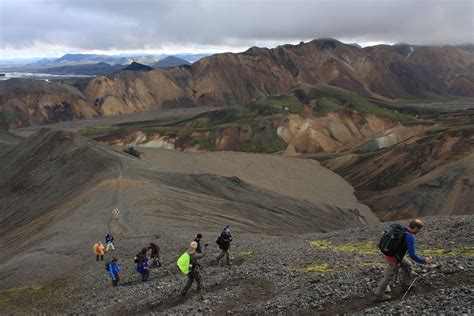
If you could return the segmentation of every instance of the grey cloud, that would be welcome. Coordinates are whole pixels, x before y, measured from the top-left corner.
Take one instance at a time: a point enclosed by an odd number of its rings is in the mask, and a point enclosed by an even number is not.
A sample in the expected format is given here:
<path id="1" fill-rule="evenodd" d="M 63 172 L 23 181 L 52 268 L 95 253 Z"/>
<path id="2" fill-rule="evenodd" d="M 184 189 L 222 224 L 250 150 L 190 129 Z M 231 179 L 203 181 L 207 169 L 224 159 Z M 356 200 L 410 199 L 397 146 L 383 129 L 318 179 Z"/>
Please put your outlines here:
<path id="1" fill-rule="evenodd" d="M 202 45 L 250 46 L 254 43 L 296 41 L 324 37 L 351 39 L 358 41 L 406 42 L 416 44 L 454 44 L 474 42 L 473 28 L 474 2 L 470 0 L 421 0 L 417 1 L 401 0 L 344 0 L 322 1 L 216 0 L 186 1 L 182 0 L 113 0 L 98 1 L 92 0 L 0 0 L 0 48 L 28 49 L 33 43 L 60 45 L 80 50 L 91 50 L 165 48 L 169 44 L 177 46 Z"/>

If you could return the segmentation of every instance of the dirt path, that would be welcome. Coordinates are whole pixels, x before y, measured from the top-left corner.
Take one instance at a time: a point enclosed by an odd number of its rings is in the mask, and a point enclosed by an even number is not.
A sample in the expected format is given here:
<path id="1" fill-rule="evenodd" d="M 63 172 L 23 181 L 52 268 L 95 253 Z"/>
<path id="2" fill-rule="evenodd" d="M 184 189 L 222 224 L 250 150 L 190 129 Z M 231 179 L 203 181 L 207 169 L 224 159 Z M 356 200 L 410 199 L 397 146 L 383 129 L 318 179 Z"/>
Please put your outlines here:
<path id="1" fill-rule="evenodd" d="M 115 180 L 116 188 L 114 194 L 112 198 L 112 209 L 116 208 L 120 211 L 118 218 L 114 218 L 113 214 L 111 214 L 110 225 L 110 230 L 120 236 L 123 237 L 132 233 L 132 229 L 127 225 L 125 219 L 127 215 L 125 209 L 121 206 L 123 206 L 122 199 L 122 181 L 124 170 L 123 164 L 120 160 L 119 169 L 119 175 L 116 181 Z"/>
<path id="2" fill-rule="evenodd" d="M 232 297 L 225 300 L 215 313 L 218 314 L 227 314 L 239 306 L 245 305 L 267 299 L 272 296 L 272 283 L 267 280 L 261 278 L 239 279 L 235 278 L 226 281 L 222 283 L 206 287 L 204 295 L 211 294 L 228 289 L 235 290 L 241 288 L 237 297 Z M 169 296 L 160 301 L 154 303 L 150 303 L 143 309 L 138 311 L 134 311 L 134 313 L 145 313 L 150 312 L 161 313 L 186 302 L 190 300 L 203 299 L 202 294 L 191 291 L 184 297 L 180 295 L 181 294 Z"/>
<path id="3" fill-rule="evenodd" d="M 272 283 L 264 279 L 250 279 L 243 282 L 243 288 L 239 294 L 236 298 L 228 298 L 219 308 L 216 312 L 216 314 L 221 315 L 226 315 L 231 314 L 234 310 L 240 306 L 244 306 L 253 303 L 266 300 L 267 298 L 271 297 L 273 293 L 272 288 Z"/>

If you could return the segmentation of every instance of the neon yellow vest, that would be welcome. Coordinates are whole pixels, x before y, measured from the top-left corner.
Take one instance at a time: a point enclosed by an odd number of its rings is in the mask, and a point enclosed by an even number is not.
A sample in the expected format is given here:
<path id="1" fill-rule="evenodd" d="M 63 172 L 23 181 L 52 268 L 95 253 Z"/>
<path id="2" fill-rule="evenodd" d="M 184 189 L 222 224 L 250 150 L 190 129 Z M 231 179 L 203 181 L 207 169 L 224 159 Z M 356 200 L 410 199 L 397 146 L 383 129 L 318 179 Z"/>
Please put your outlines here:
<path id="1" fill-rule="evenodd" d="M 182 273 L 186 275 L 189 274 L 190 262 L 190 256 L 188 252 L 186 252 L 180 256 L 177 261 L 177 265 L 182 272 Z"/>

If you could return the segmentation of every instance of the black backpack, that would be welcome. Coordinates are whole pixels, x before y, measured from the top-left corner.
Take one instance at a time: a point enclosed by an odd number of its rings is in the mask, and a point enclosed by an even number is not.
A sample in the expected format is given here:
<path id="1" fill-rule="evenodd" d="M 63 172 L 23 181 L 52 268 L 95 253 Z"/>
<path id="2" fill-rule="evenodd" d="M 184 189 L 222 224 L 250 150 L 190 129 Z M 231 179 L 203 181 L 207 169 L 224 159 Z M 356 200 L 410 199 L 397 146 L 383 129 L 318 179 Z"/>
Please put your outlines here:
<path id="1" fill-rule="evenodd" d="M 220 246 L 222 242 L 222 235 L 220 234 L 216 240 L 216 243 Z"/>
<path id="2" fill-rule="evenodd" d="M 138 263 L 139 262 L 140 254 L 141 253 L 137 253 L 134 258 L 134 263 Z"/>
<path id="3" fill-rule="evenodd" d="M 378 246 L 381 251 L 384 255 L 391 256 L 395 256 L 402 245 L 404 238 L 405 233 L 405 229 L 402 225 L 398 224 L 391 224 L 388 231 L 386 231 L 380 240 Z"/>
<path id="4" fill-rule="evenodd" d="M 111 262 L 107 260 L 105 263 L 105 268 L 108 273 L 110 270 L 110 266 Z"/>

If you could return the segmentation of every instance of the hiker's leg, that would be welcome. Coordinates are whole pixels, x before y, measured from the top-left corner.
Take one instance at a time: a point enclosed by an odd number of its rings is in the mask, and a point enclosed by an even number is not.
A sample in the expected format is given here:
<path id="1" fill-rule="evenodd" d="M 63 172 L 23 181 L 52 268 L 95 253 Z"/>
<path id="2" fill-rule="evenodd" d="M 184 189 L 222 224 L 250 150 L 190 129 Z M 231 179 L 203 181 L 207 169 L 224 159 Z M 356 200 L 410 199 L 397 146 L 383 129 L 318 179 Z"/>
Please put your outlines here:
<path id="1" fill-rule="evenodd" d="M 392 281 L 396 274 L 398 265 L 392 262 L 385 258 L 386 263 L 386 267 L 385 267 L 383 279 L 381 281 L 375 293 L 380 296 L 384 294 L 384 293 L 387 289 L 387 287 L 391 281 Z"/>
<path id="2" fill-rule="evenodd" d="M 221 249 L 221 253 L 219 255 L 216 259 L 217 263 L 219 263 L 219 262 L 225 255 L 225 250 L 223 249 Z"/>
<path id="3" fill-rule="evenodd" d="M 198 272 L 197 270 L 194 274 L 194 279 L 196 280 L 197 284 L 197 291 L 200 292 L 202 288 L 202 280 L 200 274 L 199 270 Z"/>
<path id="4" fill-rule="evenodd" d="M 104 259 L 104 255 L 99 256 L 101 257 L 101 261 L 105 260 Z"/>
<path id="5" fill-rule="evenodd" d="M 142 277 L 142 281 L 145 282 L 148 280 L 150 274 L 150 270 L 146 269 L 145 269 L 143 274 Z"/>
<path id="6" fill-rule="evenodd" d="M 118 285 L 119 278 L 118 274 L 116 275 L 115 276 L 115 280 L 112 280 L 112 284 L 114 288 L 115 287 Z"/>
<path id="7" fill-rule="evenodd" d="M 412 264 L 411 264 L 410 260 L 405 257 L 404 257 L 401 263 L 401 269 L 400 267 L 401 272 L 401 276 L 400 283 L 404 285 L 408 285 L 410 284 L 412 280 L 411 273 Z"/>
<path id="8" fill-rule="evenodd" d="M 113 251 L 115 251 L 115 248 L 113 244 L 111 243 L 110 242 L 110 246 Z"/>
<path id="9" fill-rule="evenodd" d="M 110 247 L 110 243 L 107 243 L 106 246 L 105 252 L 108 252 Z"/>
<path id="10" fill-rule="evenodd" d="M 96 261 L 99 261 L 99 255 L 96 255 Z"/>
<path id="11" fill-rule="evenodd" d="M 182 289 L 181 293 L 183 296 L 187 294 L 188 291 L 192 285 L 194 278 L 192 273 L 191 271 L 188 275 L 188 279 L 186 284 L 184 288 Z"/>
<path id="12" fill-rule="evenodd" d="M 226 252 L 226 260 L 228 265 L 232 264 L 230 262 L 230 258 L 229 249 L 228 249 L 224 252 Z"/>

